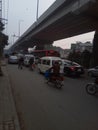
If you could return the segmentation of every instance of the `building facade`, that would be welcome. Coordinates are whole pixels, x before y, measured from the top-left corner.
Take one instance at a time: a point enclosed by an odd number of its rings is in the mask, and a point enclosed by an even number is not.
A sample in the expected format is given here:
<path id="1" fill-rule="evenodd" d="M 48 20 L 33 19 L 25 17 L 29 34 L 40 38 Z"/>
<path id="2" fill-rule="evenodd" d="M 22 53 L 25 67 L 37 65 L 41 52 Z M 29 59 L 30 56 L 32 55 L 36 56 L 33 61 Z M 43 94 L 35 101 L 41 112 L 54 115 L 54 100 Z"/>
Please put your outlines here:
<path id="1" fill-rule="evenodd" d="M 93 46 L 94 45 L 90 42 L 81 43 L 83 42 L 77 42 L 76 44 L 74 43 L 71 44 L 71 51 L 75 51 L 78 52 L 76 51 L 83 52 L 85 50 L 89 50 L 87 51 L 92 52 Z"/>

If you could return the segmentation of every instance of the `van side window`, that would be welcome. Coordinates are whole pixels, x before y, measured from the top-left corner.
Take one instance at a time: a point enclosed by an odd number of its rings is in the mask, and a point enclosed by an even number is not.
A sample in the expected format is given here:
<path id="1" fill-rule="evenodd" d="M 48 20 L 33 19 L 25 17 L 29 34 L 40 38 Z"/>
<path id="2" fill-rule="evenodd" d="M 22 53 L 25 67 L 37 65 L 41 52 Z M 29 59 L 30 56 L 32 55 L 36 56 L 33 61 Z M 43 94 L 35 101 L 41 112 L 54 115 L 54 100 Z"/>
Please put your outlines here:
<path id="1" fill-rule="evenodd" d="M 62 65 L 62 61 L 59 61 L 59 65 Z"/>
<path id="2" fill-rule="evenodd" d="M 46 64 L 47 61 L 46 60 L 42 60 L 42 64 Z"/>
<path id="3" fill-rule="evenodd" d="M 54 65 L 55 61 L 54 59 L 52 62 L 52 65 Z"/>
<path id="4" fill-rule="evenodd" d="M 61 64 L 62 66 L 62 61 L 58 60 L 57 60 L 60 66 Z M 52 62 L 52 66 L 54 64 L 56 60 L 53 60 Z"/>
<path id="5" fill-rule="evenodd" d="M 47 60 L 47 65 L 50 65 L 50 60 Z"/>

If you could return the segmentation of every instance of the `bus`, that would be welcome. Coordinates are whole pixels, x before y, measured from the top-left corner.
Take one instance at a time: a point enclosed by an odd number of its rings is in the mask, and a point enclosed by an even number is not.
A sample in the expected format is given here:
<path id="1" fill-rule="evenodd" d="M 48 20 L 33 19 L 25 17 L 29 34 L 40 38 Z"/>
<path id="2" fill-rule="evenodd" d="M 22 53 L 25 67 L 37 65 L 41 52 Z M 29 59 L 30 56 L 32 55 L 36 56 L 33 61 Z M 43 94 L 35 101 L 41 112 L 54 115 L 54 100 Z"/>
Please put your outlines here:
<path id="1" fill-rule="evenodd" d="M 60 53 L 58 51 L 52 50 L 34 50 L 32 53 L 33 55 L 40 58 L 46 56 L 51 56 L 60 57 Z"/>

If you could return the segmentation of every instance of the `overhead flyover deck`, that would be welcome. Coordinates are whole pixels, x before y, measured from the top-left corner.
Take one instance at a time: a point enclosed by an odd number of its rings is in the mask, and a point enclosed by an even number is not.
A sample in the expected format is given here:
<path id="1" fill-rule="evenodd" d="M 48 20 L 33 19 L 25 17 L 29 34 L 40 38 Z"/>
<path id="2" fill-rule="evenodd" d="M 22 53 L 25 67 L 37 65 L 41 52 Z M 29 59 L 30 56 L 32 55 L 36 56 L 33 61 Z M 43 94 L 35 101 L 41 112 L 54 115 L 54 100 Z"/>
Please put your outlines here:
<path id="1" fill-rule="evenodd" d="M 15 43 L 15 44 L 11 47 L 15 49 L 18 48 L 24 48 L 30 46 L 32 46 L 36 44 L 40 45 L 41 44 L 49 44 L 53 43 L 53 41 L 70 37 L 84 33 L 85 33 L 96 30 L 98 27 L 98 1 L 96 0 L 57 0 L 46 10 L 46 12 L 42 14 L 36 22 L 31 25 L 28 29 Z"/>

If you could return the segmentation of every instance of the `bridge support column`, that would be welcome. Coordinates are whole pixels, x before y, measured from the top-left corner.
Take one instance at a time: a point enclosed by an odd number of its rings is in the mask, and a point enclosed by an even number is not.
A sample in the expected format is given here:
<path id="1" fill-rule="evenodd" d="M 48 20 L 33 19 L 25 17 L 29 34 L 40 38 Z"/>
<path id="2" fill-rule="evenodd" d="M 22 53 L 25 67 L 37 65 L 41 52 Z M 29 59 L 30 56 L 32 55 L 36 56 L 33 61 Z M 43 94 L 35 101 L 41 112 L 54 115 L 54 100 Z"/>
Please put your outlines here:
<path id="1" fill-rule="evenodd" d="M 98 66 L 98 30 L 96 30 L 94 37 L 93 44 L 93 48 L 92 61 L 92 66 Z"/>

